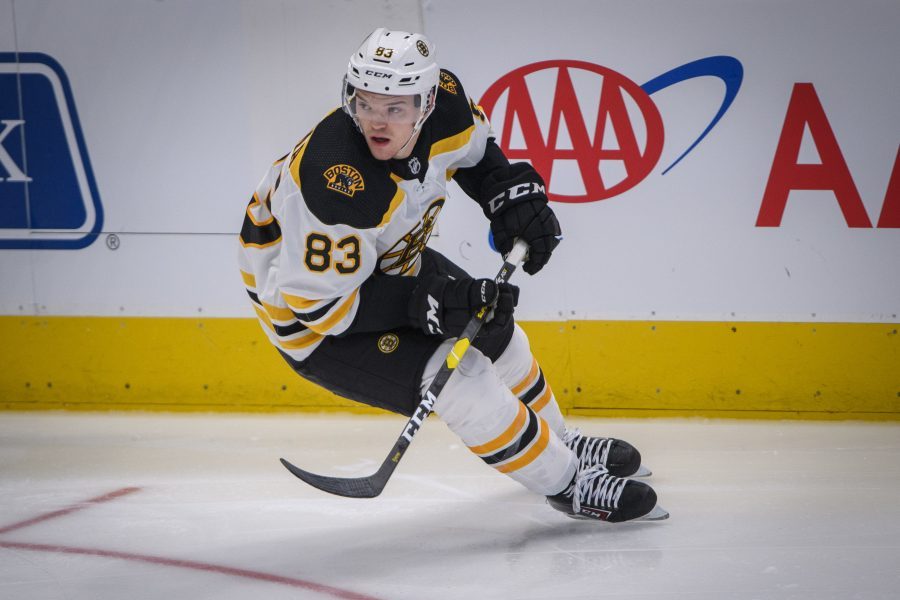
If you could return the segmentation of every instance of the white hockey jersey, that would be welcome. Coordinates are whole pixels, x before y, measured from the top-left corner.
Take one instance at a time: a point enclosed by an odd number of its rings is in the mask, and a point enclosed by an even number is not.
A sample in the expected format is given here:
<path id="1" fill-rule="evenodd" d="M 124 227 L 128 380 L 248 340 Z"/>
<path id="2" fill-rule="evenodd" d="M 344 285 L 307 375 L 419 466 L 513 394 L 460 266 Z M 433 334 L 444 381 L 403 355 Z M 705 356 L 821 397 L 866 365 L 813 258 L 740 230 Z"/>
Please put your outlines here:
<path id="1" fill-rule="evenodd" d="M 461 86 L 453 75 L 442 70 L 435 108 L 423 127 L 409 159 L 380 161 L 373 158 L 351 118 L 339 109 L 328 115 L 285 156 L 275 162 L 260 182 L 246 210 L 240 237 L 239 264 L 243 280 L 259 319 L 272 344 L 299 362 L 309 356 L 326 336 L 342 334 L 354 323 L 361 302 L 360 287 L 375 271 L 394 276 L 414 276 L 418 271 L 421 256 L 445 201 L 447 183 L 456 169 L 475 166 L 483 157 L 492 131 L 480 108 L 465 96 Z"/>

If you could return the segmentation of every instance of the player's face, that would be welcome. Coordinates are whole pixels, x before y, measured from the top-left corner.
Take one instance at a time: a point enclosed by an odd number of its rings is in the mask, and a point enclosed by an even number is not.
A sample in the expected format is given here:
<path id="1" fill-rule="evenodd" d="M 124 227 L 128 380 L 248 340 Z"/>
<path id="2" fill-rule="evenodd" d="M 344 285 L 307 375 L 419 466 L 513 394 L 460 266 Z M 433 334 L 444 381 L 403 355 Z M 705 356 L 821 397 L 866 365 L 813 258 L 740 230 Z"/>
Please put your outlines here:
<path id="1" fill-rule="evenodd" d="M 415 144 L 418 134 L 410 141 L 415 124 L 421 113 L 415 105 L 413 96 L 398 96 L 377 94 L 369 92 L 357 91 L 354 103 L 355 112 L 368 146 L 374 157 L 379 160 L 387 160 L 393 158 L 405 158 L 410 155 Z"/>

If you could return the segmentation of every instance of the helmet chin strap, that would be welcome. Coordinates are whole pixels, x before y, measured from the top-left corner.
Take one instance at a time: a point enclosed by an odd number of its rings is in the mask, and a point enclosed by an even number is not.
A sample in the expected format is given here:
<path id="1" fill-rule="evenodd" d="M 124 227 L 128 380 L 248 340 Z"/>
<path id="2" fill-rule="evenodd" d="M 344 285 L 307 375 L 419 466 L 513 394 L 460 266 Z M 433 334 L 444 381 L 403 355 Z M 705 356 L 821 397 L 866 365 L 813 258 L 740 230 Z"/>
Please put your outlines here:
<path id="1" fill-rule="evenodd" d="M 424 122 L 424 118 L 420 118 L 420 119 L 415 126 L 411 134 L 407 140 L 403 145 L 397 152 L 396 154 L 400 154 L 404 152 L 404 151 L 416 135 Z"/>
<path id="2" fill-rule="evenodd" d="M 396 154 L 402 153 L 407 147 L 419 131 L 426 120 L 430 115 L 434 108 L 434 97 L 435 93 L 434 90 L 431 94 L 431 100 L 426 111 L 423 112 L 423 113 L 417 121 L 410 136 L 400 149 L 398 150 Z"/>

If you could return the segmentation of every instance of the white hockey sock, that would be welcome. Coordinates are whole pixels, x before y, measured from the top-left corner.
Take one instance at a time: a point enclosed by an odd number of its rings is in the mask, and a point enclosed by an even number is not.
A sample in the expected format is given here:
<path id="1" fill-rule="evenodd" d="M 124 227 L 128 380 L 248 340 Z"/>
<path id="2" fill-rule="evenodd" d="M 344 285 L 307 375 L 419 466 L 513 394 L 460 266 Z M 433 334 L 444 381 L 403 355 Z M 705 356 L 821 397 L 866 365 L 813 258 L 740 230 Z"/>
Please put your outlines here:
<path id="1" fill-rule="evenodd" d="M 565 425 L 563 416 L 551 388 L 531 351 L 527 336 L 517 323 L 509 345 L 504 352 L 494 363 L 498 375 L 517 397 L 547 422 L 555 433 L 561 438 L 565 435 Z"/>
<path id="2" fill-rule="evenodd" d="M 434 407 L 435 411 L 454 433 L 476 454 L 489 465 L 520 483 L 530 490 L 543 495 L 552 495 L 560 492 L 571 480 L 575 473 L 577 458 L 546 421 L 519 400 L 499 377 L 491 361 L 475 348 L 470 348 L 445 386 Z M 423 391 L 434 377 L 452 345 L 452 339 L 442 345 L 428 363 L 423 376 Z"/>

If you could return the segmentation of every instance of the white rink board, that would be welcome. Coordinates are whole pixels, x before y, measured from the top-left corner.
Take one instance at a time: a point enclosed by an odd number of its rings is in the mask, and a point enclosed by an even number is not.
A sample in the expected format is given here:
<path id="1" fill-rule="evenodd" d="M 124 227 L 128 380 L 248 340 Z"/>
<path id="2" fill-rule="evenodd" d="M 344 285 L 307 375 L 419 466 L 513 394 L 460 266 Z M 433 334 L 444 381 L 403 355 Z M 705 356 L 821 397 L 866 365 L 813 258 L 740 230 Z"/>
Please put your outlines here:
<path id="1" fill-rule="evenodd" d="M 665 140 L 660 158 L 650 172 L 628 191 L 601 201 L 555 205 L 567 239 L 539 278 L 517 277 L 524 290 L 518 316 L 525 320 L 586 319 L 644 319 L 893 322 L 900 311 L 900 228 L 849 228 L 831 191 L 791 191 L 780 227 L 755 226 L 794 83 L 813 83 L 871 223 L 877 224 L 900 140 L 900 65 L 889 57 L 900 55 L 900 7 L 896 2 L 870 0 L 853 6 L 838 2 L 559 2 L 550 6 L 544 2 L 288 2 L 115 0 L 16 2 L 0 0 L 0 15 L 15 15 L 15 28 L 0 18 L 0 52 L 38 52 L 54 57 L 67 74 L 103 207 L 103 230 L 95 243 L 81 250 L 0 250 L 0 313 L 16 315 L 252 316 L 235 267 L 236 236 L 248 197 L 267 166 L 339 102 L 339 82 L 348 56 L 367 32 L 379 25 L 424 30 L 437 42 L 440 62 L 458 75 L 476 101 L 503 75 L 541 60 L 577 60 L 603 66 L 641 85 L 676 67 L 711 56 L 733 56 L 743 67 L 743 81 L 733 103 L 709 135 L 666 175 L 661 174 L 704 130 L 722 101 L 724 85 L 715 77 L 695 77 L 651 95 L 662 119 Z M 477 275 L 493 274 L 498 262 L 486 245 L 487 226 L 479 209 L 454 186 L 432 245 Z M 553 73 L 547 70 L 531 90 L 546 127 L 553 99 Z M 550 191 L 584 188 L 574 163 L 560 166 Z M 587 120 L 596 108 L 588 78 L 578 99 Z M 816 163 L 819 157 L 807 133 L 799 160 Z M 116 251 L 105 246 L 109 232 L 120 238 Z"/>

